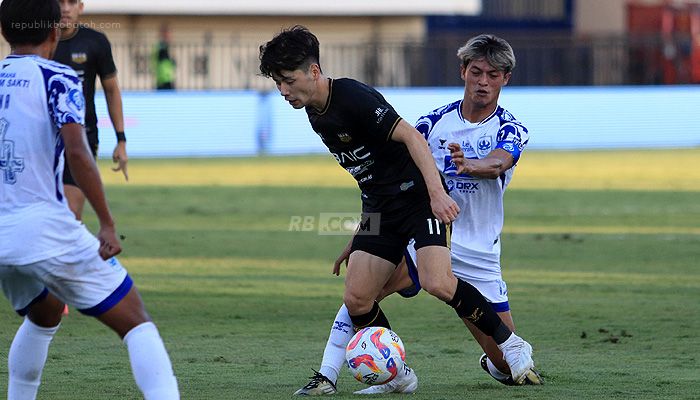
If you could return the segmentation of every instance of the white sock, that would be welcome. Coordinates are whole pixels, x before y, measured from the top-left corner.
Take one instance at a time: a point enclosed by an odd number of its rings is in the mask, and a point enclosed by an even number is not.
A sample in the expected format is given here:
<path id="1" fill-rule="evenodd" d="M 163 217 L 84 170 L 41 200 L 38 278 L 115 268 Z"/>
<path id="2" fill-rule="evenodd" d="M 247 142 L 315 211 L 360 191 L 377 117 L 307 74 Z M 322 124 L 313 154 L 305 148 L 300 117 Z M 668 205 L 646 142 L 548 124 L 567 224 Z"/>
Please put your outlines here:
<path id="1" fill-rule="evenodd" d="M 499 349 L 501 349 L 502 352 L 505 347 L 506 347 L 519 339 L 521 339 L 513 332 L 508 338 L 507 340 L 502 343 L 497 345 Z"/>
<path id="2" fill-rule="evenodd" d="M 179 394 L 177 383 L 170 360 L 156 326 L 151 322 L 145 322 L 133 328 L 125 335 L 123 340 L 127 347 L 134 377 L 137 385 L 143 394 L 146 400 L 179 400 Z"/>
<path id="3" fill-rule="evenodd" d="M 11 345 L 8 356 L 9 379 L 8 384 L 8 400 L 35 400 L 41 380 L 42 372 L 47 358 L 49 345 L 60 325 L 50 328 L 43 328 L 33 323 L 27 317 L 19 328 Z"/>
<path id="4" fill-rule="evenodd" d="M 490 375 L 496 379 L 500 381 L 502 381 L 510 377 L 510 375 L 502 372 L 495 366 L 489 358 L 487 358 L 487 365 Z"/>
<path id="5" fill-rule="evenodd" d="M 402 382 L 406 380 L 412 376 L 410 375 L 414 375 L 416 373 L 406 364 L 405 363 L 402 369 L 397 375 L 394 380 L 396 381 L 396 383 Z"/>
<path id="6" fill-rule="evenodd" d="M 319 372 L 335 383 L 339 374 L 340 370 L 346 361 L 345 354 L 345 350 L 347 345 L 354 334 L 353 325 L 346 307 L 343 303 L 336 316 L 325 348 L 321 366 Z"/>

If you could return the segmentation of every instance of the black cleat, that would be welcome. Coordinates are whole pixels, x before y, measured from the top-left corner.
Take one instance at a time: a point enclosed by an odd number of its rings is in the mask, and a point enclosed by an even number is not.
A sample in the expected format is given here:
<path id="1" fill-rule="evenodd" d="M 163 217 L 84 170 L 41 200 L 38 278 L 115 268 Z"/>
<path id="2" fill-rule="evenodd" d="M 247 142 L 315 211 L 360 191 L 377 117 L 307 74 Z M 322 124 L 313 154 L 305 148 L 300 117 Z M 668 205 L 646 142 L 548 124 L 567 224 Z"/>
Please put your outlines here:
<path id="1" fill-rule="evenodd" d="M 326 376 L 317 371 L 313 370 L 314 374 L 310 379 L 309 383 L 295 392 L 293 395 L 308 396 L 334 395 L 337 391 L 335 384 L 329 380 Z"/>

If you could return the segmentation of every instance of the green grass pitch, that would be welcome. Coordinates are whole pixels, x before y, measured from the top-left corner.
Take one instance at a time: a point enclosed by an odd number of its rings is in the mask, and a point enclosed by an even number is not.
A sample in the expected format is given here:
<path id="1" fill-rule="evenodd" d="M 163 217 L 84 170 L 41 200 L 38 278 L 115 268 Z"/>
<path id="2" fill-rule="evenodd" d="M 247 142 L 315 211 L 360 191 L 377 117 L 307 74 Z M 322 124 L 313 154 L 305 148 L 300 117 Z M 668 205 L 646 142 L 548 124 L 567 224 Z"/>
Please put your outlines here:
<path id="1" fill-rule="evenodd" d="M 533 344 L 535 360 L 547 382 L 543 387 L 503 387 L 486 375 L 477 364 L 481 351 L 450 308 L 425 293 L 408 300 L 393 295 L 382 306 L 406 346 L 408 361 L 417 371 L 421 385 L 412 399 L 692 399 L 698 396 L 700 365 L 698 346 L 700 312 L 700 149 L 657 151 L 525 152 L 506 197 L 506 219 L 503 240 L 503 267 L 518 332 Z M 331 275 L 332 262 L 349 238 L 288 230 L 292 216 L 317 216 L 322 212 L 359 212 L 359 192 L 348 175 L 328 156 L 308 157 L 130 161 L 131 182 L 125 183 L 102 162 L 101 169 L 120 234 L 125 235 L 121 260 L 135 280 L 169 350 L 184 399 L 288 399 L 318 367 L 329 329 L 341 300 L 344 279 Z M 132 378 L 124 346 L 110 330 L 72 309 L 52 344 L 39 395 L 39 399 L 140 399 Z M 0 393 L 7 391 L 7 351 L 20 320 L 3 299 L 0 314 Z M 345 371 L 340 375 L 338 399 L 356 398 L 351 392 L 362 387 Z M 94 230 L 95 218 L 88 214 L 87 223 Z"/>

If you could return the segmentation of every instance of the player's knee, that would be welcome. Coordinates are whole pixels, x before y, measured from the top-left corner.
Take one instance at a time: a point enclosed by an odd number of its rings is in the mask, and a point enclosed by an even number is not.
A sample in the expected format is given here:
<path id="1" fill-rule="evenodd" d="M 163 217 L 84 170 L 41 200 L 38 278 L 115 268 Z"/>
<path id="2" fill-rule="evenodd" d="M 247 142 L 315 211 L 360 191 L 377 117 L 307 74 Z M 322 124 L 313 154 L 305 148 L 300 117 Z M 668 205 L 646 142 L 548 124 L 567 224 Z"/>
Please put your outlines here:
<path id="1" fill-rule="evenodd" d="M 344 295 L 344 302 L 347 308 L 350 315 L 359 315 L 367 313 L 371 310 L 374 304 L 374 299 L 368 299 L 351 292 L 346 292 Z"/>
<path id="2" fill-rule="evenodd" d="M 63 303 L 52 295 L 50 293 L 43 301 L 36 303 L 30 307 L 27 316 L 31 322 L 38 326 L 45 328 L 51 328 L 59 325 L 61 321 L 63 312 L 65 307 L 64 303 Z"/>
<path id="3" fill-rule="evenodd" d="M 421 275 L 421 284 L 422 288 L 432 295 L 444 301 L 449 301 L 453 297 L 455 290 L 454 285 L 450 285 L 450 280 L 443 277 L 437 276 L 426 276 L 425 278 Z"/>
<path id="4" fill-rule="evenodd" d="M 122 338 L 132 329 L 141 324 L 152 321 L 150 317 L 146 311 L 137 290 L 134 286 L 126 296 L 108 311 L 96 317 L 100 320 L 100 321 L 112 329 Z"/>

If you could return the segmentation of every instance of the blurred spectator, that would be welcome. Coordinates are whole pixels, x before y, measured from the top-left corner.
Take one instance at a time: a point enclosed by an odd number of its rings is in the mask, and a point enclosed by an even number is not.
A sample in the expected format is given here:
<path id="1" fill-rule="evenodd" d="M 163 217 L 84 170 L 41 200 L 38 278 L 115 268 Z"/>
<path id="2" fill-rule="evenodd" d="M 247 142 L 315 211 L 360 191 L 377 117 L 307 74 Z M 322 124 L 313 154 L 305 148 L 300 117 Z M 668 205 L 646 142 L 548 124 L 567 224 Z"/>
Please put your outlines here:
<path id="1" fill-rule="evenodd" d="M 171 90 L 175 88 L 174 82 L 176 65 L 175 61 L 170 55 L 169 49 L 170 45 L 170 31 L 168 25 L 162 25 L 160 31 L 160 38 L 154 50 L 152 58 L 153 69 L 155 73 L 156 85 L 156 89 L 161 90 Z"/>

